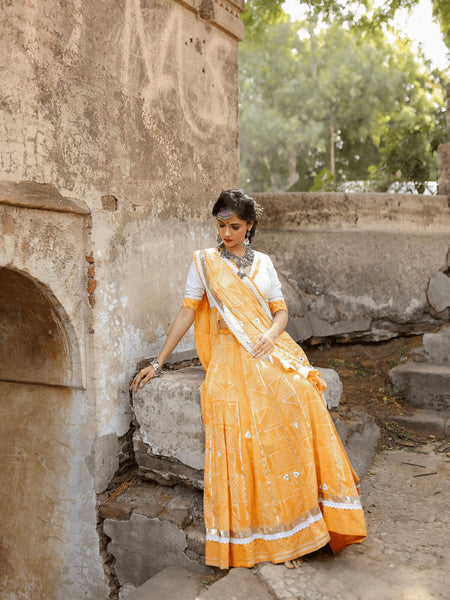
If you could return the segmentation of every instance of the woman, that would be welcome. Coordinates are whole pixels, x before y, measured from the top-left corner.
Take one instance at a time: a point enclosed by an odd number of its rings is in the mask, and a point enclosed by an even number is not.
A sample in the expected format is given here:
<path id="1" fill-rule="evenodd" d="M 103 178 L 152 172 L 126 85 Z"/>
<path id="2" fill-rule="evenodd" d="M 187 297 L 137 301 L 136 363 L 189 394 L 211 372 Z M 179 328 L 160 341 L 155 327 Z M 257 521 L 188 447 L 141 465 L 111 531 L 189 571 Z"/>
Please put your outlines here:
<path id="1" fill-rule="evenodd" d="M 298 558 L 329 544 L 334 552 L 363 539 L 367 535 L 359 497 L 358 481 L 336 432 L 321 394 L 326 386 L 318 371 L 311 366 L 301 348 L 284 332 L 288 315 L 277 274 L 269 257 L 249 248 L 262 209 L 243 190 L 227 190 L 222 193 L 213 208 L 220 243 L 218 247 L 195 252 L 188 275 L 184 300 L 156 362 L 137 373 L 131 387 L 134 391 L 161 372 L 161 367 L 195 319 L 195 339 L 199 357 L 206 371 L 206 377 L 201 387 L 201 405 L 206 437 L 204 480 L 204 515 L 206 530 L 206 563 L 225 569 L 231 567 L 250 567 L 261 561 L 284 562 L 289 569 L 300 565 Z"/>

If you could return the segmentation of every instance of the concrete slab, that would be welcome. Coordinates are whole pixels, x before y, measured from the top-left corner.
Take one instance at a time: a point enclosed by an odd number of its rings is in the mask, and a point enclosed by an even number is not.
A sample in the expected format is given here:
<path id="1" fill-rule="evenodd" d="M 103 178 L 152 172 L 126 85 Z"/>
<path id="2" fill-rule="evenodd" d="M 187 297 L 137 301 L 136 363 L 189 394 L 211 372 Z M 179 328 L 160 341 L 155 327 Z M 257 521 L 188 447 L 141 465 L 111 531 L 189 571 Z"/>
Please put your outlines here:
<path id="1" fill-rule="evenodd" d="M 268 591 L 266 586 L 253 574 L 251 570 L 244 568 L 235 568 L 230 570 L 229 574 L 215 583 L 207 590 L 201 593 L 198 600 L 273 600 L 272 594 Z"/>
<path id="2" fill-rule="evenodd" d="M 450 410 L 450 365 L 440 365 L 410 362 L 394 368 L 389 372 L 389 376 L 395 389 L 400 391 L 403 395 L 408 403 L 419 408 L 441 410 Z"/>
<path id="3" fill-rule="evenodd" d="M 115 571 L 120 584 L 129 582 L 137 586 L 141 585 L 164 568 L 172 565 L 176 565 L 194 572 L 205 573 L 212 571 L 205 565 L 201 565 L 188 558 L 185 553 L 187 546 L 186 535 L 175 523 L 155 518 L 148 518 L 142 515 L 133 513 L 128 521 L 115 521 L 107 518 L 104 522 L 104 531 L 111 540 L 108 545 L 108 551 L 115 559 Z"/>
<path id="4" fill-rule="evenodd" d="M 130 594 L 126 596 L 126 600 L 195 600 L 200 592 L 206 588 L 202 582 L 204 576 L 192 572 L 188 570 L 177 567 L 167 567 L 161 571 Z"/>
<path id="5" fill-rule="evenodd" d="M 439 438 L 450 437 L 450 411 L 440 411 L 424 410 L 418 409 L 413 414 L 407 415 L 396 415 L 391 417 L 391 420 L 408 429 L 435 436 Z"/>
<path id="6" fill-rule="evenodd" d="M 377 454 L 362 487 L 362 500 L 367 520 L 368 538 L 360 545 L 354 545 L 335 555 L 317 554 L 307 558 L 300 569 L 289 571 L 282 565 L 263 563 L 254 569 L 279 600 L 447 600 L 449 596 L 450 549 L 448 500 L 450 493 L 450 458 L 437 451 L 439 444 L 423 446 L 419 454 L 401 450 Z"/>

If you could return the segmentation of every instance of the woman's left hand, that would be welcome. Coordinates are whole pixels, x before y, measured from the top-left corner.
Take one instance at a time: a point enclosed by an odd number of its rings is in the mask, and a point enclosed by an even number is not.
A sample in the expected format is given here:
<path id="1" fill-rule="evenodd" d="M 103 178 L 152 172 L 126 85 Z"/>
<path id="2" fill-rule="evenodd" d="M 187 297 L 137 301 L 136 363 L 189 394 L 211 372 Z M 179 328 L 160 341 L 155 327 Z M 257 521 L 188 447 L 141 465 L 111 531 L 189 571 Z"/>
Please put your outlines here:
<path id="1" fill-rule="evenodd" d="M 271 354 L 274 349 L 274 342 L 270 338 L 267 333 L 266 333 L 259 336 L 253 346 L 251 353 L 253 357 L 259 359 Z"/>

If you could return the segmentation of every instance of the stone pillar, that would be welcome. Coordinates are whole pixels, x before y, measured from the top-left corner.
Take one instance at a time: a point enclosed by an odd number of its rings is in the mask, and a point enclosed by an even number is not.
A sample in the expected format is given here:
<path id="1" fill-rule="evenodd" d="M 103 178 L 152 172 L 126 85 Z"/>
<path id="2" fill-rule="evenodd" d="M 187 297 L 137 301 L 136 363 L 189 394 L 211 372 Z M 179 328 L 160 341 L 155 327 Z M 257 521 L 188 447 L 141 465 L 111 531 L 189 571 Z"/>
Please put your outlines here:
<path id="1" fill-rule="evenodd" d="M 450 142 L 441 145 L 438 149 L 439 165 L 438 176 L 439 194 L 446 195 L 450 195 Z M 447 131 L 450 138 L 450 83 L 447 83 Z"/>

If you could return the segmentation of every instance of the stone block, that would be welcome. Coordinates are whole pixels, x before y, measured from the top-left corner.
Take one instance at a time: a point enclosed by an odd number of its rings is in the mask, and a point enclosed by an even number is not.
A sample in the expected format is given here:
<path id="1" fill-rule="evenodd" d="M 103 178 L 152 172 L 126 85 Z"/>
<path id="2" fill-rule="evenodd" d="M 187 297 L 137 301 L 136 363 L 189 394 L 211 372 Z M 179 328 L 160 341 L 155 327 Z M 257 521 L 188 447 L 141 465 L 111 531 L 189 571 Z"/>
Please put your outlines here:
<path id="1" fill-rule="evenodd" d="M 343 391 L 343 387 L 342 382 L 338 374 L 335 370 L 326 368 L 320 368 L 320 372 L 327 385 L 327 388 L 323 394 L 324 399 L 327 405 L 328 409 L 336 408 L 339 404 L 342 396 Z"/>
<path id="2" fill-rule="evenodd" d="M 199 594 L 205 587 L 202 583 L 203 575 L 186 570 L 175 566 L 171 566 L 164 569 L 158 573 L 142 585 L 126 596 L 127 600 L 196 600 Z"/>
<path id="3" fill-rule="evenodd" d="M 273 600 L 273 597 L 262 582 L 249 569 L 243 568 L 234 568 L 229 571 L 228 575 L 216 582 L 207 590 L 201 593 L 197 600 Z"/>
<path id="4" fill-rule="evenodd" d="M 194 469 L 185 465 L 181 462 L 175 459 L 154 455 L 151 451 L 148 445 L 143 442 L 140 437 L 139 431 L 136 431 L 133 437 L 136 461 L 138 465 L 138 474 L 143 479 L 154 481 L 167 486 L 173 486 L 180 482 L 190 487 L 203 490 L 203 470 Z M 176 437 L 176 430 L 172 433 Z"/>
<path id="5" fill-rule="evenodd" d="M 440 365 L 450 364 L 450 327 L 445 327 L 435 333 L 431 333 L 423 335 L 423 345 L 427 361 L 436 364 L 442 364 Z"/>
<path id="6" fill-rule="evenodd" d="M 133 513 L 130 519 L 126 521 L 116 521 L 108 518 L 104 522 L 104 531 L 110 539 L 107 550 L 115 559 L 115 572 L 121 585 L 128 582 L 136 586 L 140 586 L 157 573 L 168 566 L 175 565 L 199 572 L 205 571 L 206 567 L 202 567 L 185 556 L 187 545 L 185 533 L 177 527 L 174 523 L 156 518 L 149 518 L 140 514 Z"/>
<path id="7" fill-rule="evenodd" d="M 150 449 L 154 455 L 175 459 L 187 466 L 199 470 L 203 468 L 204 456 L 203 452 L 204 444 L 204 433 L 202 425 L 199 388 L 204 378 L 205 372 L 201 367 L 190 367 L 168 372 L 163 377 L 156 379 L 133 395 L 133 407 L 141 439 Z"/>
<path id="8" fill-rule="evenodd" d="M 333 413 L 332 418 L 335 427 L 337 432 L 342 443 L 345 444 L 347 438 L 349 434 L 350 430 L 349 426 L 346 421 L 337 415 Z"/>
<path id="9" fill-rule="evenodd" d="M 149 384 L 133 395 L 133 404 L 137 425 L 133 440 L 135 455 L 140 477 L 166 485 L 174 485 L 179 482 L 197 489 L 203 489 L 204 432 L 201 414 L 199 389 L 206 373 L 201 367 L 189 367 L 178 370 L 166 372 L 163 377 L 154 380 Z M 337 373 L 333 369 L 320 369 L 327 384 L 327 389 L 324 396 L 328 408 L 336 407 L 339 403 L 342 393 L 342 384 Z"/>
<path id="10" fill-rule="evenodd" d="M 204 526 L 197 525 L 196 527 L 189 528 L 185 531 L 186 535 L 187 544 L 189 549 L 198 556 L 205 556 L 205 550 L 206 532 Z"/>
<path id="11" fill-rule="evenodd" d="M 392 369 L 389 373 L 390 379 L 395 389 L 401 392 L 404 397 L 409 404 L 419 408 L 439 410 L 445 410 L 450 409 L 450 365 L 439 365 L 423 363 L 410 362 Z"/>
<path id="12" fill-rule="evenodd" d="M 444 272 L 438 272 L 430 279 L 427 292 L 428 299 L 433 308 L 438 312 L 444 311 L 447 307 L 450 307 L 450 278 Z"/>
<path id="13" fill-rule="evenodd" d="M 380 437 L 380 431 L 373 417 L 365 413 L 354 414 L 348 425 L 350 430 L 345 442 L 344 446 L 350 461 L 359 478 L 362 479 L 366 473 L 372 460 L 376 445 Z"/>
<path id="14" fill-rule="evenodd" d="M 136 588 L 133 584 L 129 583 L 125 583 L 120 589 L 118 594 L 119 598 L 119 600 L 130 600 L 133 593 L 135 592 Z"/>
<path id="15" fill-rule="evenodd" d="M 391 420 L 406 428 L 407 429 L 436 436 L 437 438 L 441 438 L 450 436 L 450 412 L 419 409 L 410 415 L 400 415 L 392 416 Z"/>

